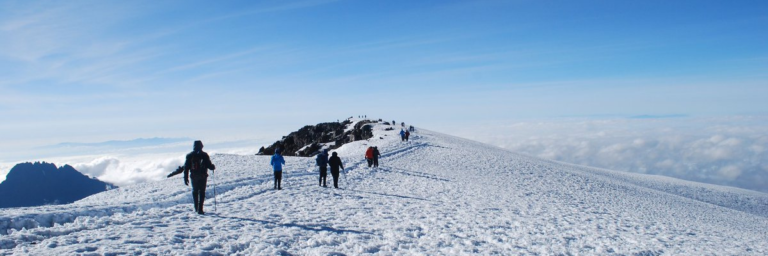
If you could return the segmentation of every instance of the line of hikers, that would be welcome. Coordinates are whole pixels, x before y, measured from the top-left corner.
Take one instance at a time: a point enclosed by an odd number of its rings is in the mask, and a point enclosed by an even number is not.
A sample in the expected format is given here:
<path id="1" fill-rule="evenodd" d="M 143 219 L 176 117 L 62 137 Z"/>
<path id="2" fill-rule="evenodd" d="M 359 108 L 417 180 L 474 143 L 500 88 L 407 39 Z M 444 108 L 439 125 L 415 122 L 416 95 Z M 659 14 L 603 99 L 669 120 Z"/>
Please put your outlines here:
<path id="1" fill-rule="evenodd" d="M 208 175 L 208 170 L 215 171 L 215 165 L 211 162 L 210 157 L 206 152 L 202 151 L 203 147 L 203 143 L 198 140 L 193 143 L 193 151 L 186 155 L 186 159 L 185 164 L 167 176 L 170 177 L 184 172 L 184 183 L 188 186 L 191 178 L 194 207 L 195 211 L 199 214 L 204 214 L 203 208 Z M 320 172 L 319 183 L 320 186 L 327 187 L 326 183 L 327 177 L 328 166 L 330 166 L 334 187 L 339 189 L 338 182 L 340 170 L 344 170 L 343 163 L 335 151 L 329 158 L 327 149 L 323 149 L 321 153 L 317 155 L 315 160 Z M 281 149 L 277 148 L 270 161 L 274 174 L 274 190 L 281 190 L 282 174 L 282 167 L 286 163 L 281 153 Z M 378 167 L 378 161 L 381 155 L 377 146 L 372 146 L 367 148 L 365 158 L 369 167 Z M 415 130 L 411 125 L 408 130 L 401 129 L 400 133 L 402 141 L 408 141 L 411 131 Z M 404 127 L 404 123 L 400 124 Z"/>
<path id="2" fill-rule="evenodd" d="M 199 214 L 204 214 L 203 204 L 204 205 L 208 174 L 208 170 L 215 171 L 215 165 L 211 162 L 210 157 L 206 152 L 202 151 L 203 147 L 203 143 L 198 140 L 193 143 L 193 151 L 186 155 L 185 164 L 167 176 L 169 178 L 183 172 L 185 185 L 189 186 L 191 177 L 194 210 Z M 340 170 L 344 170 L 343 163 L 335 151 L 329 159 L 327 149 L 325 149 L 316 157 L 316 165 L 320 167 L 320 185 L 326 187 L 327 167 L 330 166 L 333 179 L 334 187 L 338 189 L 338 181 Z M 270 164 L 273 168 L 274 176 L 274 189 L 281 190 L 282 172 L 282 166 L 286 163 L 279 148 L 277 148 L 274 155 L 271 157 Z"/>

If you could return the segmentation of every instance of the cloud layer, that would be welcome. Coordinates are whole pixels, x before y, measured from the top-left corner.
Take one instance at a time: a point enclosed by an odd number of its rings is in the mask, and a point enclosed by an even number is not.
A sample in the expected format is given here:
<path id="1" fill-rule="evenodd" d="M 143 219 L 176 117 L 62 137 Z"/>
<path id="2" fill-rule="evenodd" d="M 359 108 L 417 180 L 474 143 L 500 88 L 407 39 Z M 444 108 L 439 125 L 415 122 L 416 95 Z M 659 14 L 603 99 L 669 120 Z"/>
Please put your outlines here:
<path id="1" fill-rule="evenodd" d="M 168 156 L 162 157 L 155 156 L 146 158 L 136 157 L 124 157 L 122 160 L 115 157 L 100 157 L 88 163 L 77 163 L 72 165 L 77 170 L 85 174 L 93 177 L 97 177 L 101 180 L 113 183 L 119 186 L 123 186 L 148 181 L 161 179 L 181 165 L 183 165 L 183 156 L 172 157 Z"/>
<path id="2" fill-rule="evenodd" d="M 462 136 L 502 147 L 517 152 L 554 160 L 614 170 L 669 176 L 689 180 L 737 187 L 768 192 L 768 117 L 742 117 L 714 118 L 661 118 L 586 120 L 557 120 L 478 125 L 469 131 L 465 130 L 458 133 Z"/>
<path id="3" fill-rule="evenodd" d="M 172 143 L 161 141 L 156 143 L 125 143 L 109 144 L 107 148 L 103 147 L 76 147 L 74 151 L 72 147 L 64 147 L 58 151 L 53 150 L 61 148 L 60 146 L 48 147 L 45 154 L 53 157 L 44 157 L 34 161 L 44 161 L 54 163 L 59 166 L 67 164 L 72 166 L 80 172 L 103 181 L 112 183 L 118 186 L 123 186 L 140 183 L 147 181 L 164 179 L 167 174 L 175 170 L 178 166 L 183 165 L 185 156 L 191 149 L 192 142 Z M 237 154 L 254 154 L 261 145 L 266 145 L 265 140 L 244 140 L 240 141 L 234 141 L 214 142 L 206 144 L 206 150 L 211 156 L 218 153 Z M 15 164 L 19 162 L 0 162 L 0 183 L 4 180 L 6 175 Z M 95 145 L 105 145 L 105 143 L 95 143 Z"/>

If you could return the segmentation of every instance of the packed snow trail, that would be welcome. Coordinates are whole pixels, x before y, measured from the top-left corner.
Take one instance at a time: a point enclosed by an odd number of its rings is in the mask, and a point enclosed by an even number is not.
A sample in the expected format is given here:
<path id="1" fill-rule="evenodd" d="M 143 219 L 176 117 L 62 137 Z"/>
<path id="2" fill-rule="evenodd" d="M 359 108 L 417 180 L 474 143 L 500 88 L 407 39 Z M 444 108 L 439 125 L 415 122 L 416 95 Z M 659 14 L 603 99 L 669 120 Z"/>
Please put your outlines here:
<path id="1" fill-rule="evenodd" d="M 412 134 L 409 142 L 401 142 L 397 130 L 386 131 L 387 125 L 376 125 L 373 139 L 348 144 L 336 150 L 347 168 L 340 178 L 340 189 L 330 188 L 332 177 L 328 177 L 329 188 L 319 187 L 317 170 L 313 158 L 286 157 L 282 190 L 272 190 L 273 180 L 268 156 L 234 155 L 213 155 L 212 160 L 217 167 L 217 212 L 213 212 L 213 198 L 206 200 L 206 216 L 192 212 L 191 189 L 178 178 L 142 184 L 100 193 L 69 205 L 8 209 L 0 211 L 0 254 L 37 255 L 68 254 L 121 255 L 485 255 L 493 254 L 510 255 L 768 255 L 768 195 L 744 190 L 696 183 L 661 177 L 632 174 L 589 168 L 523 156 L 483 144 L 421 129 Z M 379 168 L 368 168 L 363 156 L 367 146 L 378 146 L 382 154 Z M 209 177 L 209 197 L 213 196 L 213 179 Z"/>

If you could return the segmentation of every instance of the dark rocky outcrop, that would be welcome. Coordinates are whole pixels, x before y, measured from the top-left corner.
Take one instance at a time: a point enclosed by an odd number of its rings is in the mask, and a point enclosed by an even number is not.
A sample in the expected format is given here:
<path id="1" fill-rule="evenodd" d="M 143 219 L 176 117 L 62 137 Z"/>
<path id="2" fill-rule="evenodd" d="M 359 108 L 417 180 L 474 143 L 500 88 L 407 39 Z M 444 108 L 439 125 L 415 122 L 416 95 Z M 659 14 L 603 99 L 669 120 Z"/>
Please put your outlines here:
<path id="1" fill-rule="evenodd" d="M 280 148 L 285 156 L 299 156 L 308 157 L 318 154 L 320 149 L 324 148 L 331 149 L 335 149 L 349 142 L 368 139 L 373 137 L 372 124 L 378 121 L 365 120 L 357 122 L 352 129 L 346 130 L 353 122 L 346 120 L 342 122 L 321 123 L 313 126 L 309 125 L 289 134 L 282 139 L 265 148 L 265 147 L 260 148 L 258 155 L 273 155 L 276 148 Z"/>
<path id="2" fill-rule="evenodd" d="M 6 180 L 0 183 L 0 208 L 13 207 L 22 207 L 46 205 L 51 204 L 66 204 L 109 189 L 116 188 L 114 185 L 100 181 L 94 178 L 89 178 L 68 165 L 58 168 L 53 163 L 37 162 L 35 163 L 21 163 L 12 168 L 6 177 Z"/>

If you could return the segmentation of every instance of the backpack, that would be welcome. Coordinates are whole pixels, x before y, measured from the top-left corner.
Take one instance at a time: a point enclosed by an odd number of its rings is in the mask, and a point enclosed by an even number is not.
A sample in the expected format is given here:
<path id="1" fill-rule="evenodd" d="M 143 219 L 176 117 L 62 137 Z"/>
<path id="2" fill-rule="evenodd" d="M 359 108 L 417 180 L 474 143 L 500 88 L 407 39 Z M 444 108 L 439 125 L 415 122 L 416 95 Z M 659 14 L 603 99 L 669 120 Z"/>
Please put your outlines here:
<path id="1" fill-rule="evenodd" d="M 202 175 L 207 174 L 207 169 L 204 165 L 204 161 L 203 154 L 199 152 L 195 152 L 191 154 L 190 153 L 190 158 L 188 159 L 191 173 L 193 176 L 198 176 Z"/>

